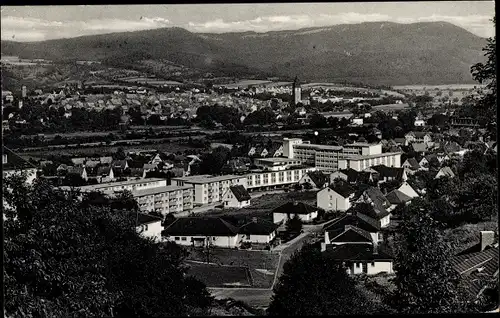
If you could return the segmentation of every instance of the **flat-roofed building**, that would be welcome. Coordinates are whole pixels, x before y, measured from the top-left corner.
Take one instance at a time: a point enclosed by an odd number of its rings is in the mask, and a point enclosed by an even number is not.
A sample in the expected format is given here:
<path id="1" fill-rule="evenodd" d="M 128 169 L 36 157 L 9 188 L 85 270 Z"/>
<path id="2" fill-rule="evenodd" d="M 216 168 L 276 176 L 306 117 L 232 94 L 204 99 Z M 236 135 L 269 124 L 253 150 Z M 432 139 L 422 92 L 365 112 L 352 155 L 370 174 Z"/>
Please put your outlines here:
<path id="1" fill-rule="evenodd" d="M 350 156 L 346 158 L 340 159 L 338 165 L 339 169 L 346 169 L 351 168 L 357 171 L 362 171 L 370 167 L 377 165 L 384 165 L 390 167 L 401 168 L 401 152 L 393 152 L 391 153 L 385 153 L 370 155 L 356 155 Z"/>
<path id="2" fill-rule="evenodd" d="M 141 211 L 148 212 L 158 212 L 164 215 L 172 213 L 176 213 L 193 210 L 193 187 L 189 184 L 184 186 L 164 186 L 141 190 L 132 191 L 132 194 L 137 201 Z"/>
<path id="3" fill-rule="evenodd" d="M 274 158 L 259 158 L 254 160 L 254 165 L 264 170 L 277 171 L 286 170 L 292 167 L 302 165 L 302 161 L 298 159 L 283 158 L 278 157 Z"/>
<path id="4" fill-rule="evenodd" d="M 282 188 L 298 183 L 301 178 L 306 174 L 311 171 L 315 171 L 317 169 L 313 167 L 300 167 L 300 168 L 277 171 L 266 171 L 254 172 L 246 175 L 247 181 L 247 189 L 249 192 L 257 190 L 270 190 Z"/>
<path id="5" fill-rule="evenodd" d="M 193 187 L 194 204 L 198 204 L 200 205 L 221 202 L 224 195 L 230 186 L 241 185 L 247 188 L 247 180 L 246 176 L 230 175 L 219 176 L 205 175 L 195 175 L 197 176 L 180 177 L 171 179 L 172 185 L 182 186 L 189 185 Z"/>
<path id="6" fill-rule="evenodd" d="M 352 168 L 359 171 L 374 165 L 383 164 L 394 167 L 400 167 L 400 157 L 401 153 L 382 153 L 382 143 L 373 144 L 356 142 L 342 146 L 322 145 L 305 142 L 298 138 L 289 139 L 284 137 L 284 155 L 291 159 L 296 159 L 300 160 L 307 165 L 312 165 L 319 170 L 331 172 L 341 169 L 345 169 L 351 166 L 358 166 L 358 161 L 360 166 L 366 168 Z"/>
<path id="7" fill-rule="evenodd" d="M 92 185 L 77 187 L 81 192 L 92 192 L 96 191 L 110 194 L 112 193 L 126 190 L 131 192 L 139 190 L 143 190 L 167 186 L 167 180 L 160 178 L 150 178 L 146 179 L 131 180 L 118 182 L 103 183 Z M 61 189 L 71 188 L 69 187 L 61 187 Z"/>

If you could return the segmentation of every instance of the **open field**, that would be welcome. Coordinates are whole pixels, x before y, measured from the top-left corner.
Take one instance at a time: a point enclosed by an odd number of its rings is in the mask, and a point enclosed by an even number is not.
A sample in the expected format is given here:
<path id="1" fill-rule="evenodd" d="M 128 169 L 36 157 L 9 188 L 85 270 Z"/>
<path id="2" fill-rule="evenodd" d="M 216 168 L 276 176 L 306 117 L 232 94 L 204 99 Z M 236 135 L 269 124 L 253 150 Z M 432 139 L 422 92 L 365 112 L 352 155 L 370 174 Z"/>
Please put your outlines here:
<path id="1" fill-rule="evenodd" d="M 189 262 L 190 267 L 187 273 L 188 275 L 192 276 L 201 281 L 210 287 L 228 287 L 232 286 L 237 287 L 250 287 L 252 283 L 251 277 L 248 268 L 239 266 L 223 266 Z"/>
<path id="2" fill-rule="evenodd" d="M 375 111 L 394 111 L 403 110 L 409 108 L 409 105 L 407 104 L 388 104 L 384 105 L 380 105 L 374 106 L 371 108 Z"/>
<path id="3" fill-rule="evenodd" d="M 279 262 L 279 254 L 274 252 L 266 251 L 253 251 L 232 249 L 212 248 L 210 251 L 209 262 L 214 264 L 230 266 L 241 268 L 248 268 L 251 278 L 253 288 L 271 288 L 274 278 L 274 274 Z M 206 271 L 214 269 L 220 277 L 213 279 L 213 284 L 218 283 L 219 285 L 215 286 L 207 285 L 209 287 L 219 287 L 221 283 L 231 283 L 235 278 L 235 270 L 228 270 L 226 275 L 222 269 L 228 269 L 225 267 L 218 267 L 214 265 L 210 265 L 214 268 L 206 268 L 197 271 Z M 207 260 L 206 252 L 199 248 L 189 248 L 190 253 L 186 260 L 203 262 Z M 193 263 L 189 262 L 190 266 Z"/>
<path id="4" fill-rule="evenodd" d="M 264 194 L 259 197 L 251 199 L 251 205 L 241 209 L 218 209 L 205 212 L 202 214 L 213 216 L 223 216 L 225 215 L 233 217 L 237 219 L 242 218 L 251 219 L 253 216 L 272 221 L 272 210 L 286 203 L 294 200 L 315 206 L 316 204 L 316 191 L 302 191 L 298 192 L 292 191 L 282 193 Z"/>
<path id="5" fill-rule="evenodd" d="M 242 80 L 240 81 L 235 83 L 231 83 L 219 85 L 219 86 L 230 87 L 247 87 L 253 85 L 261 85 L 269 83 L 273 83 L 271 81 L 263 80 Z"/>

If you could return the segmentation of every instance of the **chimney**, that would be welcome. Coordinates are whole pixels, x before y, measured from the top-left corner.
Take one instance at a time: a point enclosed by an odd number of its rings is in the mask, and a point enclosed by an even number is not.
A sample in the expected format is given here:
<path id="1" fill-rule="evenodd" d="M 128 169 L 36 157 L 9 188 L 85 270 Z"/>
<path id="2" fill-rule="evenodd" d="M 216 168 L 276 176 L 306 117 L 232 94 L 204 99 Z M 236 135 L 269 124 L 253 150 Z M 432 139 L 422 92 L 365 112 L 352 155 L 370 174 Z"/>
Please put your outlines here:
<path id="1" fill-rule="evenodd" d="M 253 223 L 257 223 L 257 217 L 252 217 L 252 221 Z"/>
<path id="2" fill-rule="evenodd" d="M 481 251 L 485 250 L 486 248 L 487 247 L 494 244 L 495 238 L 495 233 L 492 231 L 481 231 L 480 234 L 480 241 Z"/>

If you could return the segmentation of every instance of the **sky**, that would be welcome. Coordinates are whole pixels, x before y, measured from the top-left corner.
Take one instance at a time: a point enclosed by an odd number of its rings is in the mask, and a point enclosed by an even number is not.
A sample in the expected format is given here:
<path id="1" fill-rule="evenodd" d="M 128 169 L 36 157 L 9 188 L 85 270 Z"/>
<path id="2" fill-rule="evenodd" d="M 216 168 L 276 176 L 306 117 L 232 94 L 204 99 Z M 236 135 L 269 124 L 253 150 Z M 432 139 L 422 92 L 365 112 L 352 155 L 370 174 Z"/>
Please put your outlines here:
<path id="1" fill-rule="evenodd" d="M 148 5 L 93 5 L 55 6 L 2 6 L 0 15 L 1 39 L 19 41 L 39 41 L 88 35 L 142 30 L 169 27 L 181 27 L 193 32 L 219 33 L 248 31 L 263 32 L 281 30 L 291 30 L 303 28 L 377 21 L 387 21 L 401 23 L 440 21 L 450 22 L 482 37 L 491 37 L 496 33 L 492 21 L 494 14 L 494 1 L 440 1 L 438 2 L 405 2 L 309 3 L 240 4 Z"/>

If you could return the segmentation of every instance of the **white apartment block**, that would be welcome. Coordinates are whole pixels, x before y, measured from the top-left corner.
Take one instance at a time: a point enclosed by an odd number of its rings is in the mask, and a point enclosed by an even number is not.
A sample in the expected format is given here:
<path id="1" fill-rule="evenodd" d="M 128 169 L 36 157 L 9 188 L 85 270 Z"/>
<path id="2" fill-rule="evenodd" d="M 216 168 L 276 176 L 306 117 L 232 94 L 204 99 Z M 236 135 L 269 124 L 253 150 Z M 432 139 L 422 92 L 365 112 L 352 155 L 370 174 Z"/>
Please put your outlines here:
<path id="1" fill-rule="evenodd" d="M 203 204 L 209 204 L 218 202 L 222 202 L 223 196 L 229 188 L 230 186 L 237 185 L 242 185 L 247 189 L 247 180 L 246 176 L 228 175 L 220 176 L 200 175 L 186 177 L 172 178 L 172 185 L 183 186 L 188 185 L 193 187 L 194 204 L 202 205 Z"/>
<path id="2" fill-rule="evenodd" d="M 167 180 L 159 178 L 149 178 L 147 179 L 131 180 L 119 182 L 102 183 L 100 184 L 84 186 L 78 187 L 81 192 L 93 192 L 95 191 L 107 193 L 112 193 L 127 190 L 131 192 L 141 190 L 145 190 L 160 187 L 167 187 Z M 70 188 L 68 187 L 60 187 L 63 188 Z"/>
<path id="3" fill-rule="evenodd" d="M 401 153 L 382 153 L 382 144 L 354 143 L 342 146 L 338 146 L 311 144 L 308 142 L 304 142 L 299 138 L 284 138 L 283 155 L 289 158 L 301 160 L 304 164 L 313 165 L 319 170 L 330 172 L 351 167 L 356 170 L 359 171 L 378 164 L 383 164 L 394 167 L 401 167 L 400 159 Z"/>
<path id="4" fill-rule="evenodd" d="M 306 174 L 311 171 L 315 171 L 316 169 L 312 167 L 304 168 L 293 169 L 281 171 L 266 171 L 250 173 L 245 176 L 247 180 L 247 185 L 246 187 L 249 192 L 257 190 L 269 190 L 281 188 L 298 183 L 301 178 Z"/>
<path id="5" fill-rule="evenodd" d="M 384 153 L 373 155 L 363 156 L 365 155 L 356 155 L 343 159 L 339 159 L 338 165 L 338 169 L 346 169 L 351 168 L 357 171 L 362 171 L 370 167 L 378 165 L 384 165 L 390 167 L 394 167 L 401 168 L 401 152 L 393 152 L 391 153 Z"/>
<path id="6" fill-rule="evenodd" d="M 171 213 L 176 213 L 193 210 L 193 188 L 189 185 L 184 186 L 165 186 L 141 190 L 132 191 L 132 194 L 137 201 L 142 212 L 158 212 L 164 215 Z"/>

